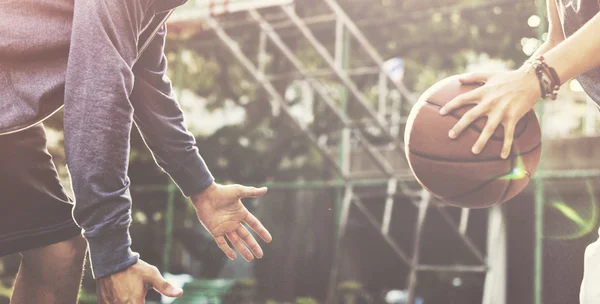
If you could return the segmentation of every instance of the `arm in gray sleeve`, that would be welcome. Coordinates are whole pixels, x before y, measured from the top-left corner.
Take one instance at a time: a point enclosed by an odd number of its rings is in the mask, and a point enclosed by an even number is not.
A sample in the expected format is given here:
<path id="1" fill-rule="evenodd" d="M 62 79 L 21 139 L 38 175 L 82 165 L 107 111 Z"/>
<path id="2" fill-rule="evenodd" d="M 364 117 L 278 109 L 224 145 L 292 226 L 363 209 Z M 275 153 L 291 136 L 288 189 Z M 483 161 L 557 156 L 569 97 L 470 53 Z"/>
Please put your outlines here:
<path id="1" fill-rule="evenodd" d="M 163 25 L 134 67 L 135 83 L 131 98 L 134 109 L 134 120 L 147 145 L 151 150 L 158 165 L 166 171 L 177 184 L 186 196 L 190 196 L 201 193 L 213 183 L 214 179 L 197 149 L 194 138 L 184 125 L 184 117 L 174 94 L 171 83 L 166 75 L 167 67 L 167 62 L 164 52 L 164 47 L 166 36 L 165 26 Z"/>
<path id="2" fill-rule="evenodd" d="M 76 201 L 74 209 L 74 219 L 82 229 L 89 246 L 92 270 L 95 278 L 100 278 L 125 269 L 137 262 L 139 256 L 130 249 L 131 241 L 129 230 L 131 219 L 131 200 L 127 175 L 130 135 L 133 118 L 133 108 L 129 100 L 134 82 L 132 67 L 137 55 L 137 43 L 145 12 L 148 8 L 147 0 L 104 0 L 100 1 L 74 0 L 74 15 L 70 51 L 66 75 L 65 94 L 65 146 L 67 163 L 71 176 Z"/>

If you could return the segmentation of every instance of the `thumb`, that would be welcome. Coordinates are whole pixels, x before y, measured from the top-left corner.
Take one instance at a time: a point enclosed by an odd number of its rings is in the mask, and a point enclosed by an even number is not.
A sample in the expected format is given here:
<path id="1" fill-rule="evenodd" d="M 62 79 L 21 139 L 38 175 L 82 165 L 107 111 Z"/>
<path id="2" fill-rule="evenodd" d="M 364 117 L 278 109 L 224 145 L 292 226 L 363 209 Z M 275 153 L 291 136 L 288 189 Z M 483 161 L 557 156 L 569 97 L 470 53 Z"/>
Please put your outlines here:
<path id="1" fill-rule="evenodd" d="M 147 279 L 147 282 L 158 292 L 163 295 L 169 297 L 178 297 L 183 294 L 183 290 L 174 286 L 164 279 L 158 270 L 153 271 Z"/>
<path id="2" fill-rule="evenodd" d="M 241 198 L 247 197 L 251 197 L 255 198 L 263 196 L 267 192 L 267 188 L 265 187 L 257 188 L 253 187 L 249 187 L 238 185 L 237 190 L 238 197 Z"/>
<path id="3" fill-rule="evenodd" d="M 468 84 L 483 83 L 487 82 L 487 80 L 495 73 L 485 72 L 479 72 L 475 73 L 469 73 L 462 75 L 459 77 L 459 81 L 463 84 Z"/>

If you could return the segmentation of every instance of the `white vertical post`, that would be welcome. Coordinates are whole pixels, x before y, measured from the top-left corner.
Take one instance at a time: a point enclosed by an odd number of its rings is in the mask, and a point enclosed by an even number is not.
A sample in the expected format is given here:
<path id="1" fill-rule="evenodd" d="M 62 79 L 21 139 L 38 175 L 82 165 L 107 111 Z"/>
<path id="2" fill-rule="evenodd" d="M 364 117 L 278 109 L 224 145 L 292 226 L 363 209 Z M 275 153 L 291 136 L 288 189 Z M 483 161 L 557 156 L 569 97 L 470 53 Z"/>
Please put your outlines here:
<path id="1" fill-rule="evenodd" d="M 267 47 L 267 35 L 264 30 L 261 29 L 259 37 L 258 54 L 257 58 L 258 66 L 258 71 L 261 78 L 265 76 L 265 72 L 267 60 L 266 45 Z"/>
<path id="2" fill-rule="evenodd" d="M 483 298 L 482 304 L 506 304 L 506 274 L 507 270 L 506 245 L 507 239 L 505 218 L 501 206 L 495 206 L 489 209 L 488 224 L 487 246 L 488 262 L 489 268 L 485 280 Z"/>
<path id="3" fill-rule="evenodd" d="M 388 96 L 389 90 L 387 81 L 388 77 L 385 71 L 383 70 L 379 73 L 378 86 L 378 114 L 382 120 L 386 119 L 388 104 L 387 106 Z"/>
<path id="4" fill-rule="evenodd" d="M 391 221 L 394 201 L 394 197 L 397 191 L 397 179 L 390 179 L 388 182 L 387 193 L 387 197 L 386 199 L 384 213 L 382 223 L 381 232 L 386 235 L 389 233 L 389 229 Z"/>
<path id="5" fill-rule="evenodd" d="M 588 96 L 587 98 L 585 119 L 584 126 L 584 135 L 587 136 L 594 136 L 596 133 L 596 123 L 598 116 L 598 106 L 594 100 L 593 100 Z"/>
<path id="6" fill-rule="evenodd" d="M 467 230 L 469 217 L 470 209 L 464 208 L 461 211 L 461 216 L 459 226 L 459 233 L 463 235 L 465 235 Z"/>

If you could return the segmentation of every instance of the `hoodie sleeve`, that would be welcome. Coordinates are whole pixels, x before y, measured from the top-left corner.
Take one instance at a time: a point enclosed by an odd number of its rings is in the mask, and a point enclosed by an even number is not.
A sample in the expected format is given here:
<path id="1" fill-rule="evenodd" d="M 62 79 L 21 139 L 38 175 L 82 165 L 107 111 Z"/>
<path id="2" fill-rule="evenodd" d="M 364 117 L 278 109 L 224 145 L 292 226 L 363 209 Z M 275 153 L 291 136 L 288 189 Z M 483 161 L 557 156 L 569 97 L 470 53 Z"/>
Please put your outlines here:
<path id="1" fill-rule="evenodd" d="M 159 166 L 169 174 L 186 196 L 191 196 L 202 192 L 212 184 L 214 179 L 198 151 L 194 137 L 190 133 L 184 125 L 184 116 L 174 94 L 170 80 L 166 75 L 167 67 L 167 62 L 164 50 L 166 35 L 166 30 L 164 24 L 134 67 L 135 83 L 131 97 L 134 110 L 134 121 Z"/>
<path id="2" fill-rule="evenodd" d="M 150 0 L 74 0 L 74 11 L 71 42 L 66 74 L 64 122 L 66 158 L 72 181 L 75 197 L 74 217 L 88 243 L 93 274 L 95 278 L 100 278 L 123 270 L 136 263 L 139 255 L 130 250 L 131 240 L 128 228 L 131 222 L 131 199 L 127 174 L 130 136 L 133 119 L 133 107 L 129 98 L 134 86 L 133 65 L 136 58 L 138 41 Z"/>

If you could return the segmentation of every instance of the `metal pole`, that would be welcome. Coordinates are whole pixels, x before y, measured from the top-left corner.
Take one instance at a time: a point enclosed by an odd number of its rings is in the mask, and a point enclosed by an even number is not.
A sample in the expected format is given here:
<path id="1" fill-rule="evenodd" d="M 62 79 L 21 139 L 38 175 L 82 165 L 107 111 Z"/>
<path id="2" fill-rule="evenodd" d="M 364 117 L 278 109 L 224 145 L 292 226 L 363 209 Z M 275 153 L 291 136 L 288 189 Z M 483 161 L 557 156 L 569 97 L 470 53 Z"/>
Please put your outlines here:
<path id="1" fill-rule="evenodd" d="M 166 212 L 165 219 L 165 245 L 163 255 L 163 272 L 170 272 L 170 267 L 171 255 L 173 244 L 173 237 L 174 215 L 174 207 L 176 199 L 176 186 L 171 182 L 168 187 L 168 195 Z"/>
<path id="2" fill-rule="evenodd" d="M 423 234 L 423 229 L 427 213 L 428 212 L 431 200 L 431 194 L 427 190 L 423 189 L 422 194 L 421 200 L 419 204 L 419 210 L 417 222 L 416 227 L 415 237 L 413 241 L 413 253 L 408 280 L 408 287 L 407 304 L 414 304 L 415 296 L 418 280 L 417 275 L 418 269 L 417 269 L 420 262 L 420 256 L 421 242 Z"/>
<path id="3" fill-rule="evenodd" d="M 336 25 L 335 40 L 335 64 L 339 69 L 344 70 L 348 68 L 350 60 L 349 38 L 342 22 L 337 21 Z M 350 130 L 347 126 L 342 129 L 342 135 L 338 147 L 338 157 L 339 165 L 345 174 L 349 175 Z M 339 188 L 336 194 L 336 202 L 335 206 L 336 214 L 335 236 L 339 235 L 339 227 L 343 201 L 343 194 Z M 348 94 L 348 90 L 344 85 L 340 89 L 340 108 L 345 115 L 347 111 Z"/>
<path id="4" fill-rule="evenodd" d="M 489 209 L 487 240 L 487 260 L 489 268 L 485 279 L 482 304 L 506 304 L 506 286 L 507 258 L 506 243 L 507 241 L 505 216 L 501 206 L 495 206 Z"/>
<path id="5" fill-rule="evenodd" d="M 407 254 L 403 250 L 392 237 L 386 234 L 381 234 L 384 240 L 392 249 L 398 258 L 407 265 L 411 267 L 411 260 Z M 380 231 L 381 224 L 373 215 L 367 208 L 359 197 L 354 197 L 353 203 L 360 211 L 366 218 L 369 223 L 378 231 Z"/>
<path id="6" fill-rule="evenodd" d="M 584 127 L 584 136 L 592 136 L 596 135 L 596 126 L 598 115 L 598 107 L 595 101 L 588 96 L 586 100 L 586 111 Z"/>
<path id="7" fill-rule="evenodd" d="M 349 215 L 350 209 L 354 194 L 353 193 L 353 184 L 348 183 L 345 188 L 342 205 L 340 210 L 339 233 L 335 239 L 334 252 L 327 293 L 327 303 L 334 304 L 336 295 L 340 264 L 341 264 L 341 258 L 343 242 L 345 237 L 346 228 Z"/>
<path id="8" fill-rule="evenodd" d="M 543 213 L 544 195 L 544 180 L 541 176 L 535 179 L 535 201 L 534 214 L 535 220 L 534 229 L 535 233 L 534 248 L 534 304 L 542 304 L 543 272 L 543 225 L 544 217 Z M 543 169 L 543 148 L 542 151 L 538 167 L 537 172 L 541 173 Z M 538 106 L 539 118 L 541 124 L 543 113 L 542 115 L 543 109 L 542 102 L 540 102 Z"/>
<path id="9" fill-rule="evenodd" d="M 167 195 L 168 193 L 165 220 L 165 244 L 163 254 L 163 272 L 169 272 L 170 268 L 171 255 L 173 243 L 172 239 L 173 237 L 174 215 L 174 209 L 176 190 L 176 186 L 171 180 L 167 187 Z M 177 84 L 177 97 L 179 101 L 181 101 L 184 84 L 184 66 L 182 58 L 183 48 L 180 48 L 178 52 L 178 59 L 175 72 Z"/>
<path id="10" fill-rule="evenodd" d="M 543 226 L 544 216 L 543 212 L 544 196 L 544 179 L 538 176 L 535 180 L 535 206 L 534 211 L 535 221 L 534 228 L 535 232 L 534 253 L 534 304 L 543 304 Z M 538 13 L 537 13 L 541 20 L 540 24 L 538 27 L 538 38 L 542 41 L 542 36 L 546 31 L 546 0 L 535 0 Z M 541 100 L 538 104 L 536 108 L 541 127 L 543 126 L 544 104 Z M 541 152 L 537 173 L 541 176 L 543 174 L 544 158 L 543 148 Z"/>
<path id="11" fill-rule="evenodd" d="M 342 192 L 341 189 L 337 189 L 335 207 L 336 214 L 334 230 L 334 236 L 337 241 L 337 245 L 335 249 L 327 298 L 328 303 L 336 303 L 339 274 L 339 270 L 341 262 L 341 255 L 343 243 L 341 238 L 345 233 L 346 225 L 350 207 L 345 205 L 352 198 L 347 195 L 353 195 L 353 193 L 348 191 Z M 349 65 L 350 56 L 349 41 L 346 32 L 342 23 L 338 20 L 336 23 L 335 40 L 335 64 L 339 69 L 346 70 Z M 342 134 L 340 142 L 338 146 L 338 154 L 339 164 L 345 174 L 349 174 L 349 168 L 350 130 L 346 125 L 342 130 Z M 340 107 L 345 116 L 347 110 L 348 95 L 348 90 L 344 85 L 340 90 Z"/>
<path id="12" fill-rule="evenodd" d="M 392 215 L 394 202 L 394 198 L 397 192 L 398 181 L 393 178 L 389 180 L 387 188 L 387 195 L 384 210 L 381 231 L 384 235 L 389 233 L 389 229 L 391 222 Z"/>
<path id="13" fill-rule="evenodd" d="M 481 263 L 486 264 L 485 257 L 470 238 L 468 235 L 461 233 L 459 227 L 445 209 L 446 208 L 436 205 L 436 208 L 440 213 L 445 221 L 452 227 L 452 231 L 455 232 L 460 239 L 465 245 L 474 255 Z"/>
<path id="14" fill-rule="evenodd" d="M 267 35 L 264 30 L 260 31 L 259 39 L 258 54 L 257 59 L 258 65 L 258 69 L 260 77 L 265 77 L 265 73 L 267 62 L 267 55 L 266 51 L 267 47 Z"/>

